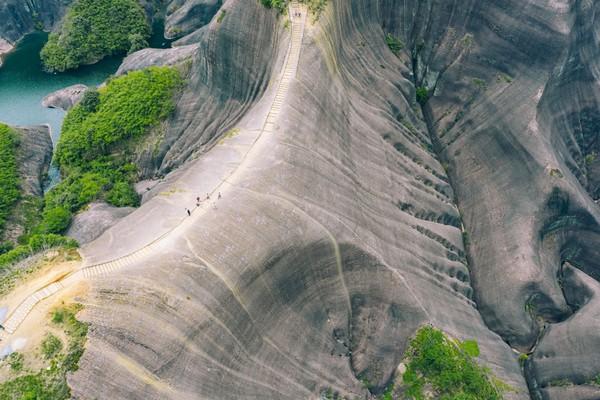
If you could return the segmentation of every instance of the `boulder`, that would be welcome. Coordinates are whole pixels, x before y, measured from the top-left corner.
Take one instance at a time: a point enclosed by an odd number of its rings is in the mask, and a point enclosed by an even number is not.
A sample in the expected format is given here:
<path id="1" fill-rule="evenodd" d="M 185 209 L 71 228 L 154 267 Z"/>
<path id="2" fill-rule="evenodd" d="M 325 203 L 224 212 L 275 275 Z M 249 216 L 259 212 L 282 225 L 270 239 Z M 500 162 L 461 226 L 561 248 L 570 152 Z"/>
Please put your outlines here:
<path id="1" fill-rule="evenodd" d="M 42 106 L 49 108 L 59 108 L 67 111 L 71 108 L 78 102 L 82 99 L 85 92 L 88 88 L 86 85 L 80 84 L 76 84 L 63 89 L 61 89 L 46 96 L 42 101 Z"/>
<path id="2" fill-rule="evenodd" d="M 130 207 L 125 207 L 119 208 L 101 202 L 97 202 L 89 205 L 86 209 L 75 216 L 69 229 L 67 235 L 77 240 L 81 245 L 92 241 L 102 234 L 105 230 L 112 226 L 119 220 L 131 213 L 134 209 Z"/>

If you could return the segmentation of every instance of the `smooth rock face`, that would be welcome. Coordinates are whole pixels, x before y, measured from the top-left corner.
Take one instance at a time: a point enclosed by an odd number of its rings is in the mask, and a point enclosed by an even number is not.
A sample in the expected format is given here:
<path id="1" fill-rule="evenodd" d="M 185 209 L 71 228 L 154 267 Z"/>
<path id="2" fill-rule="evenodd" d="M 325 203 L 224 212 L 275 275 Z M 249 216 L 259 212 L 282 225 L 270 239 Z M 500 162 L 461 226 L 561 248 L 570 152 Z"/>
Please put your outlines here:
<path id="1" fill-rule="evenodd" d="M 43 186 L 52 156 L 52 151 L 53 147 L 48 126 L 30 126 L 26 127 L 13 127 L 14 131 L 19 135 L 19 142 L 16 159 L 19 175 L 21 196 L 26 197 L 30 196 L 39 197 L 43 195 Z M 23 228 L 20 215 L 14 215 L 8 220 L 2 240 L 16 240 L 23 232 Z"/>
<path id="2" fill-rule="evenodd" d="M 216 210 L 202 214 L 171 235 L 161 252 L 116 275 L 97 280 L 82 317 L 92 324 L 87 350 L 70 382 L 75 396 L 123 399 L 207 398 L 214 399 L 272 398 L 283 399 L 315 398 L 328 387 L 352 398 L 366 397 L 361 379 L 369 379 L 376 393 L 384 388 L 401 361 L 406 344 L 419 326 L 430 322 L 460 339 L 477 338 L 482 350 L 481 360 L 517 391 L 506 394 L 508 399 L 528 399 L 526 384 L 515 354 L 501 338 L 487 328 L 477 309 L 460 228 L 461 220 L 451 186 L 414 99 L 412 69 L 388 51 L 381 28 L 390 12 L 379 12 L 381 5 L 366 1 L 333 2 L 318 28 L 307 30 L 297 78 L 292 84 L 275 133 L 261 137 L 259 147 L 229 184 Z M 213 141 L 235 124 L 241 129 L 238 146 L 256 130 L 263 103 L 253 103 L 270 80 L 276 82 L 288 36 L 279 30 L 284 21 L 253 2 L 227 1 L 227 18 L 204 33 L 192 69 L 192 77 L 167 134 L 172 140 L 163 164 L 164 171 L 211 147 L 198 145 Z M 202 192 L 191 181 L 203 171 L 204 161 L 227 144 L 215 147 L 171 180 L 171 190 L 165 189 L 82 251 L 87 260 L 97 261 L 126 252 L 128 245 L 160 224 L 170 223 L 177 198 Z"/>
<path id="3" fill-rule="evenodd" d="M 115 224 L 119 220 L 123 218 L 132 212 L 134 208 L 128 207 L 123 207 L 119 208 L 103 203 L 91 203 L 88 208 L 75 216 L 67 233 L 67 235 L 78 241 L 80 245 L 88 243 L 100 236 L 104 231 Z"/>
<path id="4" fill-rule="evenodd" d="M 481 346 L 481 361 L 513 389 L 506 399 L 582 400 L 599 398 L 598 388 L 590 383 L 600 372 L 599 260 L 598 159 L 600 28 L 600 2 L 547 0 L 332 0 L 316 26 L 307 28 L 297 75 L 291 85 L 275 132 L 260 138 L 260 144 L 243 163 L 236 151 L 256 139 L 273 92 L 289 42 L 283 19 L 254 1 L 230 0 L 221 6 L 228 11 L 222 22 L 194 16 L 193 7 L 209 7 L 211 2 L 174 1 L 186 18 L 184 43 L 196 44 L 188 85 L 167 125 L 152 173 L 168 177 L 149 191 L 145 204 L 81 250 L 87 260 L 97 261 L 133 251 L 179 221 L 209 179 L 226 181 L 224 196 L 216 208 L 192 218 L 166 240 L 161 250 L 122 272 L 95 280 L 82 317 L 90 323 L 89 341 L 78 371 L 68 378 L 75 398 L 145 399 L 316 399 L 327 387 L 353 399 L 368 396 L 360 381 L 367 378 L 379 392 L 397 369 L 409 339 L 420 325 L 430 323 L 460 339 L 475 338 Z M 179 50 L 142 51 L 127 58 L 124 70 L 179 59 Z M 405 44 L 398 57 L 389 52 L 384 39 L 389 32 Z M 416 101 L 416 87 L 427 87 L 432 95 L 422 110 Z M 513 349 L 532 352 L 523 372 Z M 239 127 L 239 136 L 219 144 L 226 131 Z M 242 169 L 231 178 L 226 165 L 238 161 Z"/>
<path id="5" fill-rule="evenodd" d="M 20 140 L 17 155 L 17 162 L 20 178 L 20 185 L 22 193 L 27 196 L 41 196 L 43 192 L 44 179 L 49 167 L 50 161 L 52 157 L 52 143 L 48 126 L 30 126 L 28 127 L 17 127 L 13 128 L 19 135 Z"/>
<path id="6" fill-rule="evenodd" d="M 0 38 L 5 40 L 13 44 L 26 34 L 31 32 L 36 29 L 51 29 L 63 16 L 67 6 L 71 3 L 71 0 L 30 0 L 26 1 L 18 0 L 1 0 L 0 7 Z"/>
<path id="7" fill-rule="evenodd" d="M 137 70 L 153 66 L 170 66 L 178 64 L 189 59 L 191 60 L 198 50 L 198 44 L 193 44 L 191 45 L 183 46 L 167 49 L 144 49 L 131 54 L 125 58 L 115 75 L 121 75 L 133 70 Z"/>
<path id="8" fill-rule="evenodd" d="M 222 6 L 223 0 L 171 0 L 168 4 L 167 11 L 167 15 L 165 27 L 165 38 L 178 38 L 186 35 L 200 28 L 208 23 Z"/>
<path id="9" fill-rule="evenodd" d="M 85 92 L 88 88 L 86 85 L 80 84 L 76 84 L 63 89 L 59 90 L 48 95 L 42 100 L 42 106 L 49 108 L 60 108 L 67 112 L 71 108 L 78 102 L 82 99 Z"/>

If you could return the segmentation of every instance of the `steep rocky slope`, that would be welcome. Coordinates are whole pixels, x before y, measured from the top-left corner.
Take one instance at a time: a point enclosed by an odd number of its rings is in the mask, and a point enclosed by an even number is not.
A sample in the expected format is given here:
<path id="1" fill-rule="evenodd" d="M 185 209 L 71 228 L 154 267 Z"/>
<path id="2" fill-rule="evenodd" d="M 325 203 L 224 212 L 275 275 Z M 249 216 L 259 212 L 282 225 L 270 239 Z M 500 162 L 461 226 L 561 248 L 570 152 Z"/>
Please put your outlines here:
<path id="1" fill-rule="evenodd" d="M 420 325 L 430 323 L 459 339 L 476 338 L 482 350 L 480 361 L 512 388 L 506 399 L 598 399 L 600 388 L 591 383 L 600 372 L 598 227 L 598 133 L 600 2 L 557 0 L 332 0 L 316 25 L 307 27 L 297 72 L 272 133 L 259 135 L 279 82 L 290 37 L 285 20 L 251 0 L 206 1 L 173 1 L 171 26 L 182 26 L 184 50 L 142 51 L 125 61 L 124 70 L 191 57 L 191 78 L 168 125 L 153 173 L 169 175 L 149 193 L 147 202 L 81 251 L 90 264 L 130 253 L 172 230 L 160 249 L 121 272 L 95 279 L 82 317 L 91 323 L 87 349 L 78 371 L 69 378 L 75 398 L 147 399 L 293 399 L 316 398 L 329 388 L 353 399 L 380 393 L 395 373 L 408 341 Z M 185 211 L 215 180 L 224 196 L 210 211 L 200 211 L 175 230 Z M 388 33 L 402 41 L 403 48 L 395 56 L 385 44 Z M 522 370 L 516 352 L 531 353 Z M 372 385 L 368 392 L 360 381 L 366 379 Z"/>
<path id="2" fill-rule="evenodd" d="M 66 7 L 70 4 L 71 0 L 31 0 L 27 1 L 15 0 L 5 0 L 0 3 L 0 31 L 0 57 L 2 53 L 10 50 L 16 41 L 26 34 L 31 32 L 36 29 L 51 29 L 62 17 L 65 11 Z"/>
<path id="3" fill-rule="evenodd" d="M 327 386 L 349 396 L 365 396 L 359 379 L 369 379 L 374 393 L 383 388 L 398 367 L 406 342 L 420 324 L 431 323 L 459 338 L 475 337 L 482 345 L 482 361 L 514 389 L 506 398 L 585 398 L 598 389 L 587 384 L 599 369 L 575 358 L 580 350 L 564 350 L 568 368 L 551 369 L 562 320 L 593 342 L 593 331 L 581 327 L 594 322 L 593 312 L 566 319 L 575 312 L 565 294 L 576 281 L 558 277 L 568 252 L 591 262 L 592 250 L 564 252 L 568 243 L 592 243 L 597 208 L 563 160 L 546 111 L 554 71 L 568 59 L 569 41 L 582 36 L 572 30 L 574 20 L 584 12 L 557 2 L 530 4 L 529 8 L 501 1 L 448 3 L 356 0 L 350 2 L 332 1 L 318 25 L 308 30 L 298 72 L 277 130 L 241 178 L 237 179 L 219 209 L 172 240 L 167 254 L 140 263 L 140 268 L 98 282 L 86 315 L 94 329 L 81 369 L 70 381 L 80 395 L 116 393 L 117 398 L 147 397 L 268 398 L 313 398 Z M 248 33 L 244 21 L 266 18 L 269 12 L 251 4 L 229 0 L 226 19 L 189 36 L 200 44 L 189 89 L 195 100 L 181 102 L 163 167 L 164 171 L 204 149 L 245 112 L 248 104 L 230 101 L 254 94 L 271 75 L 273 56 L 246 61 L 273 50 L 272 44 L 285 39 L 273 25 L 260 22 Z M 526 384 L 513 349 L 528 353 L 538 341 L 545 326 L 548 334 L 539 344 L 553 349 L 530 357 Z M 396 58 L 384 43 L 387 32 L 400 38 L 405 48 Z M 415 93 L 417 87 L 429 88 L 432 97 L 421 112 Z M 84 251 L 95 261 L 103 258 L 102 240 Z M 124 388 L 114 377 L 122 374 L 138 383 Z M 248 130 L 259 103 L 238 126 Z M 185 174 L 173 175 L 173 188 L 186 184 Z M 224 93 L 232 109 L 213 107 Z M 554 388 L 550 384 L 565 378 L 576 385 Z M 109 235 L 113 243 L 122 228 L 117 226 Z M 469 238 L 467 252 L 462 237 Z"/>
<path id="4" fill-rule="evenodd" d="M 0 237 L 0 241 L 10 240 L 15 241 L 23 232 L 25 221 L 28 212 L 24 205 L 32 200 L 43 196 L 43 188 L 52 155 L 52 144 L 48 126 L 33 126 L 29 127 L 15 127 L 11 128 L 18 134 L 18 145 L 16 151 L 16 161 L 18 172 L 20 195 L 20 200 L 15 206 L 9 218 L 4 232 Z"/>

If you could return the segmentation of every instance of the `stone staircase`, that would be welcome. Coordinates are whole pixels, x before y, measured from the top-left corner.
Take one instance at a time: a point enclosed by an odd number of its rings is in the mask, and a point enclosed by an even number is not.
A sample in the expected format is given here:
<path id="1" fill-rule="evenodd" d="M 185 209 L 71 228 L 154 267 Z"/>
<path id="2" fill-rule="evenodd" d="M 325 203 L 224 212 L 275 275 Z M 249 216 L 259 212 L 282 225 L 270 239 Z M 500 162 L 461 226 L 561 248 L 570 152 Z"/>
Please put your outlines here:
<path id="1" fill-rule="evenodd" d="M 28 315 L 39 302 L 53 295 L 62 289 L 70 286 L 84 278 L 90 278 L 110 274 L 118 270 L 134 264 L 151 255 L 162 244 L 162 240 L 172 232 L 172 230 L 144 247 L 126 256 L 104 263 L 85 267 L 70 274 L 60 281 L 51 284 L 37 291 L 26 298 L 9 316 L 1 326 L 4 330 L 0 332 L 0 340 L 6 339 L 8 335 L 13 334 L 19 327 Z M 274 133 L 277 128 L 277 123 L 280 117 L 282 107 L 287 96 L 291 82 L 295 78 L 298 67 L 307 15 L 307 8 L 296 1 L 290 3 L 289 15 L 292 25 L 291 41 L 286 59 L 282 76 L 277 88 L 276 94 L 262 129 L 261 133 Z M 216 187 L 212 194 L 216 193 L 220 187 Z"/>

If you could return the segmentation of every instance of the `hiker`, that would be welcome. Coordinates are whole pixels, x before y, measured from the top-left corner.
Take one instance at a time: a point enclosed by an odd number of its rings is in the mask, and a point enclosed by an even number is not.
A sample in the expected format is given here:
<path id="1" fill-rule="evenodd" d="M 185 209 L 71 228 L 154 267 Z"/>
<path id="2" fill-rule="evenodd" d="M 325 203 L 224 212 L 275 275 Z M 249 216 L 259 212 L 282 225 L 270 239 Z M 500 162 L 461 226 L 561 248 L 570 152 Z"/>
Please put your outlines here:
<path id="1" fill-rule="evenodd" d="M 188 216 L 191 216 L 191 211 L 190 210 L 186 208 L 186 213 L 187 211 Z"/>
<path id="2" fill-rule="evenodd" d="M 197 200 L 197 203 L 200 203 L 200 196 L 198 196 L 196 200 Z"/>
<path id="3" fill-rule="evenodd" d="M 208 200 L 210 200 L 210 196 L 209 193 L 207 193 L 206 198 Z"/>
<path id="4" fill-rule="evenodd" d="M 218 194 L 218 199 L 221 199 L 222 196 L 220 191 Z"/>

